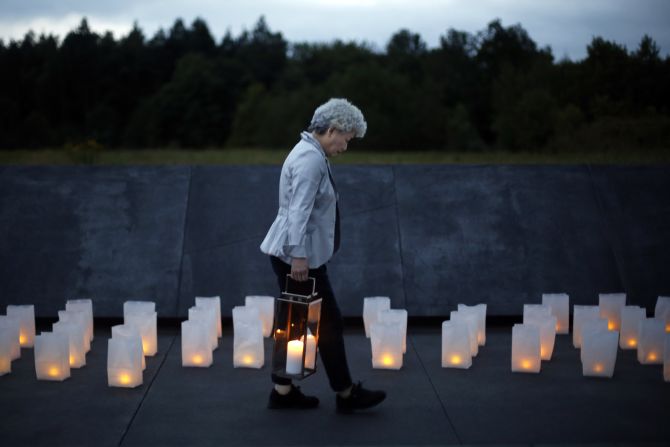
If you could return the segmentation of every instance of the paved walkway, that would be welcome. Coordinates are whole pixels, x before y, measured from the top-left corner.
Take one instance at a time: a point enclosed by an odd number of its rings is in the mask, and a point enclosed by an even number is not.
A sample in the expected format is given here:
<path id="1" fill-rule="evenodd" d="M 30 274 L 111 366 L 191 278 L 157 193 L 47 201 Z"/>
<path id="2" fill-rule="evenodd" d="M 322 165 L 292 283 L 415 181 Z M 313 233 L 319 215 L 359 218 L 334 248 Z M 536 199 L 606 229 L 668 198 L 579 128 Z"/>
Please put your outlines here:
<path id="1" fill-rule="evenodd" d="M 301 383 L 303 390 L 322 398 L 321 408 L 309 411 L 271 411 L 264 408 L 270 388 L 269 379 L 270 340 L 266 341 L 266 365 L 261 371 L 232 368 L 232 333 L 225 330 L 211 369 L 181 368 L 180 339 L 175 329 L 160 329 L 158 355 L 148 359 L 142 387 L 133 390 L 106 387 L 106 343 L 110 329 L 99 327 L 84 369 L 73 370 L 71 378 L 61 383 L 36 381 L 32 349 L 23 351 L 22 358 L 13 363 L 13 372 L 0 378 L 0 446 L 118 445 L 127 446 L 164 445 L 368 445 L 541 444 L 623 443 L 668 445 L 670 441 L 670 383 L 663 382 L 662 367 L 638 365 L 633 351 L 619 351 L 613 380 L 583 378 L 577 349 L 572 348 L 570 336 L 558 336 L 553 361 L 544 363 L 540 375 L 510 373 L 511 327 L 489 328 L 486 343 L 468 371 L 440 368 L 440 328 L 434 327 L 410 328 L 407 353 L 401 371 L 372 370 L 369 343 L 359 329 L 347 329 L 346 339 L 352 374 L 371 388 L 386 389 L 389 397 L 379 408 L 355 415 L 337 415 L 324 370 Z"/>

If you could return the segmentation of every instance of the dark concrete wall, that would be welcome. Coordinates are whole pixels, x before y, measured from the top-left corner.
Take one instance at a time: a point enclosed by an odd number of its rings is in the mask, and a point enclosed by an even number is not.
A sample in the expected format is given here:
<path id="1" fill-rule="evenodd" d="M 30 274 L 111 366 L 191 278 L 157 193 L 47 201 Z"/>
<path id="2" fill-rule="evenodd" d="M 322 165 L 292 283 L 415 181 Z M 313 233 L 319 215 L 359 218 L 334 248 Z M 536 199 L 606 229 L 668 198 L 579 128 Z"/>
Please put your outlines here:
<path id="1" fill-rule="evenodd" d="M 658 295 L 670 295 L 670 169 L 666 167 L 408 165 L 402 166 L 336 166 L 334 172 L 341 198 L 343 245 L 328 267 L 344 316 L 360 316 L 363 296 L 389 295 L 394 307 L 407 308 L 411 316 L 445 316 L 460 303 L 488 302 L 490 315 L 521 315 L 523 303 L 538 303 L 543 292 L 569 292 L 572 304 L 596 304 L 598 292 L 627 292 L 628 302 L 642 305 L 651 311 Z M 69 298 L 92 297 L 97 317 L 121 317 L 123 300 L 134 299 L 155 300 L 161 317 L 185 317 L 196 295 L 222 295 L 224 317 L 249 294 L 277 294 L 278 290 L 267 259 L 257 248 L 275 216 L 279 167 L 245 166 L 201 167 L 4 167 L 0 167 L 0 312 L 11 303 L 34 303 L 38 317 L 54 316 Z"/>

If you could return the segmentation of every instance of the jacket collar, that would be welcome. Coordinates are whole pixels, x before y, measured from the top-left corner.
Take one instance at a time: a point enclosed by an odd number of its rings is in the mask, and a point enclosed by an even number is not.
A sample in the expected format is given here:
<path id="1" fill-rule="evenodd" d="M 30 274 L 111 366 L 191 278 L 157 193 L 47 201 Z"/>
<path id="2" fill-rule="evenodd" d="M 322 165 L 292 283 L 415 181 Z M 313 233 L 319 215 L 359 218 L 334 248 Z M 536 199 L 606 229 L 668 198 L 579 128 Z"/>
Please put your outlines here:
<path id="1" fill-rule="evenodd" d="M 327 161 L 327 156 L 323 148 L 319 142 L 310 132 L 304 131 L 300 134 L 302 140 L 307 142 L 311 144 L 321 152 L 322 154 L 326 159 Z"/>

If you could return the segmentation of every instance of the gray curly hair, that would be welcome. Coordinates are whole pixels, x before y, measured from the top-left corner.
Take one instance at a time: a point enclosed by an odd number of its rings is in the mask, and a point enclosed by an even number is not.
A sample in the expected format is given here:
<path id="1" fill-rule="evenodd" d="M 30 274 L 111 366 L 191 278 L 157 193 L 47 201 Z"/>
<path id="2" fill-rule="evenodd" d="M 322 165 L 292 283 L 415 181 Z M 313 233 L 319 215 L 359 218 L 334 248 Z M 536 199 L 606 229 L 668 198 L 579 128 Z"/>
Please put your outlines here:
<path id="1" fill-rule="evenodd" d="M 308 130 L 321 134 L 328 130 L 331 127 L 344 132 L 354 132 L 355 137 L 361 138 L 365 135 L 367 128 L 367 124 L 360 109 L 344 98 L 333 98 L 318 107 L 315 111 Z"/>

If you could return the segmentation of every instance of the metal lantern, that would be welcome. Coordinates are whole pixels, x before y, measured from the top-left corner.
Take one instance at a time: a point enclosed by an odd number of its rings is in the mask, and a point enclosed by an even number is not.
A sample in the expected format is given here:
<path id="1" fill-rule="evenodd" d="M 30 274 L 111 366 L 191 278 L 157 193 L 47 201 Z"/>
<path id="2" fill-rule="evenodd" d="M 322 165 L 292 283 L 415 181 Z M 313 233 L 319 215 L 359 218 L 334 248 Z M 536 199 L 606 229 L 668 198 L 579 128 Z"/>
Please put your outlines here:
<path id="1" fill-rule="evenodd" d="M 273 373 L 278 376 L 290 379 L 302 379 L 316 372 L 316 356 L 319 333 L 319 325 L 322 299 L 317 296 L 315 289 L 315 279 L 310 277 L 306 282 L 296 282 L 287 274 L 285 286 L 285 290 L 276 301 L 274 327 Z"/>

